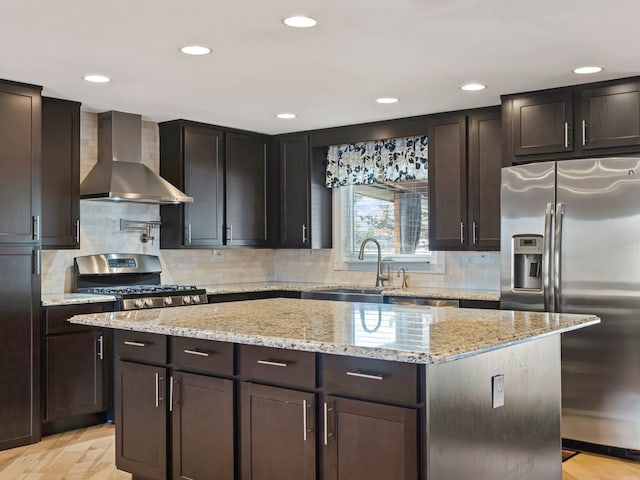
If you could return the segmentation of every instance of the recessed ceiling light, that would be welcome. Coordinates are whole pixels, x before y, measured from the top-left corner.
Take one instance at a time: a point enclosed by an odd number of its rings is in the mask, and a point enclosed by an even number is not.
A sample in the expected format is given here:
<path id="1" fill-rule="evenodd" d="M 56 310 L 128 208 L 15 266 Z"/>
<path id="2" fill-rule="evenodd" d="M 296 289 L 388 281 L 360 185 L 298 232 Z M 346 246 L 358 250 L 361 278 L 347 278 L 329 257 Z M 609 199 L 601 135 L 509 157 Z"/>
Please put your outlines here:
<path id="1" fill-rule="evenodd" d="M 376 99 L 376 102 L 382 104 L 391 104 L 396 103 L 400 100 L 398 98 L 392 97 L 381 97 Z"/>
<path id="2" fill-rule="evenodd" d="M 459 88 L 465 91 L 477 91 L 484 90 L 487 86 L 479 83 L 469 83 L 464 85 L 463 85 Z"/>
<path id="3" fill-rule="evenodd" d="M 296 28 L 306 28 L 315 27 L 318 22 L 314 19 L 310 17 L 302 16 L 292 16 L 284 19 L 283 22 L 285 25 Z"/>
<path id="4" fill-rule="evenodd" d="M 591 74 L 600 72 L 604 69 L 603 68 L 598 66 L 585 66 L 583 67 L 575 68 L 572 73 L 579 74 Z"/>
<path id="5" fill-rule="evenodd" d="M 191 46 L 186 46 L 181 48 L 180 51 L 185 54 L 190 55 L 206 55 L 210 53 L 211 53 L 211 49 L 207 47 L 198 45 L 189 45 Z"/>
<path id="6" fill-rule="evenodd" d="M 112 80 L 108 77 L 104 75 L 98 74 L 90 74 L 85 76 L 82 78 L 86 81 L 94 83 L 107 83 L 111 81 Z"/>
<path id="7" fill-rule="evenodd" d="M 275 116 L 279 119 L 293 119 L 297 117 L 296 114 L 290 113 L 280 113 Z"/>

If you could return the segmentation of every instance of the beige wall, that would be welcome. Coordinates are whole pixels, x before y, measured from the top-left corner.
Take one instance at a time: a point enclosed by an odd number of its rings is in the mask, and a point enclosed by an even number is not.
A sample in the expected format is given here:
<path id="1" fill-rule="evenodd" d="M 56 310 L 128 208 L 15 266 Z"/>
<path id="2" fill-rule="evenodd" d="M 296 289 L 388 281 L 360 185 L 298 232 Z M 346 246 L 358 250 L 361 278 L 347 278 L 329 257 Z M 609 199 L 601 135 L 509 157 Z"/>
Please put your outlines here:
<path id="1" fill-rule="evenodd" d="M 163 268 L 162 282 L 203 285 L 222 283 L 280 281 L 370 284 L 375 280 L 374 272 L 354 272 L 335 270 L 334 250 L 159 250 L 159 240 L 145 244 L 139 242 L 139 233 L 119 230 L 120 219 L 137 220 L 159 220 L 159 206 L 124 203 L 81 201 L 81 250 L 42 251 L 42 293 L 72 292 L 72 265 L 74 256 L 114 252 L 155 254 L 160 256 Z M 445 271 L 441 273 L 425 273 L 409 272 L 409 285 L 455 288 L 499 289 L 499 255 L 495 253 L 447 252 L 445 256 Z M 97 114 L 82 112 L 81 117 L 81 180 L 85 177 L 97 161 Z M 159 148 L 157 124 L 143 121 L 143 162 L 154 171 L 159 171 Z"/>

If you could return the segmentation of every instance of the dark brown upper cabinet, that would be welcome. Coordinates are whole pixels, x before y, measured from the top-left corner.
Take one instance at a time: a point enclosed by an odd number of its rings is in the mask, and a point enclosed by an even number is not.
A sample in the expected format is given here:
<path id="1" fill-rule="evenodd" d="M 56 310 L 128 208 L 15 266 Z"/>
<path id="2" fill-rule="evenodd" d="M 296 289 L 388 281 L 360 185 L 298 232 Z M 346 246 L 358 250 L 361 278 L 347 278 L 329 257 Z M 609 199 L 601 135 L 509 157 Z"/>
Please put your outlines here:
<path id="1" fill-rule="evenodd" d="M 592 88 L 586 88 L 580 91 L 581 131 L 581 146 L 583 150 L 589 150 L 640 145 L 640 82 L 634 81 L 616 85 Z"/>
<path id="2" fill-rule="evenodd" d="M 270 246 L 270 231 L 269 218 L 276 203 L 273 197 L 276 193 L 272 188 L 274 183 L 272 177 L 273 173 L 270 163 L 270 156 L 272 148 L 270 137 L 254 134 L 226 133 L 225 148 L 225 246 L 241 246 L 264 247 Z"/>
<path id="3" fill-rule="evenodd" d="M 39 243 L 41 239 L 40 200 L 41 144 L 41 87 L 0 80 L 0 172 L 0 220 L 0 243 Z"/>
<path id="4" fill-rule="evenodd" d="M 280 246 L 286 248 L 331 248 L 331 190 L 325 186 L 326 166 L 326 149 L 322 148 L 310 150 L 309 135 L 288 135 L 279 137 L 281 202 L 280 211 Z"/>
<path id="5" fill-rule="evenodd" d="M 472 249 L 485 251 L 500 249 L 500 193 L 502 160 L 501 143 L 501 107 L 492 107 L 469 115 L 468 148 L 468 210 L 470 227 L 467 231 L 467 244 Z"/>
<path id="6" fill-rule="evenodd" d="M 223 132 L 217 129 L 180 121 L 162 123 L 159 125 L 160 139 L 160 175 L 195 199 L 193 203 L 181 205 L 162 205 L 160 209 L 161 215 L 161 248 L 209 248 L 223 246 L 224 184 L 224 143 Z"/>
<path id="7" fill-rule="evenodd" d="M 499 250 L 500 214 L 500 184 L 502 159 L 501 150 L 501 115 L 500 106 L 433 116 L 429 129 L 429 177 L 430 181 L 429 202 L 429 247 L 433 250 Z"/>
<path id="8" fill-rule="evenodd" d="M 428 134 L 429 178 L 429 249 L 434 250 L 460 250 L 466 248 L 467 211 L 467 169 L 466 165 L 467 155 L 467 118 L 463 113 L 435 116 L 429 126 Z"/>
<path id="9" fill-rule="evenodd" d="M 640 153 L 640 79 L 632 78 L 519 94 L 502 96 L 503 142 L 503 167 L 515 163 L 541 161 L 636 153 Z"/>
<path id="10" fill-rule="evenodd" d="M 79 195 L 80 175 L 80 103 L 71 101 L 42 97 L 42 246 L 46 249 L 71 249 L 80 247 L 80 199 Z"/>
<path id="11" fill-rule="evenodd" d="M 524 155 L 567 152 L 573 150 L 573 143 L 570 138 L 573 130 L 573 105 L 571 92 L 558 92 L 558 93 L 541 96 L 536 95 L 519 97 L 513 101 L 513 142 L 514 154 L 519 156 Z"/>

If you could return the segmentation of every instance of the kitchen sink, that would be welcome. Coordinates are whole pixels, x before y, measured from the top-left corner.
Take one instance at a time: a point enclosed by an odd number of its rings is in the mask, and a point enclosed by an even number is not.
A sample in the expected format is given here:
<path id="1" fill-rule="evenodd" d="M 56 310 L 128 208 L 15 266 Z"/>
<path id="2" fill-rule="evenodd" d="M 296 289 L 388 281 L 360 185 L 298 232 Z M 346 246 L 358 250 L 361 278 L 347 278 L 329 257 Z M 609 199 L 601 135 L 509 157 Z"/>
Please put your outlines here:
<path id="1" fill-rule="evenodd" d="M 303 292 L 301 296 L 304 299 L 314 299 L 340 301 L 378 303 L 383 303 L 382 287 L 360 287 L 356 288 L 334 288 L 320 289 L 311 291 Z"/>

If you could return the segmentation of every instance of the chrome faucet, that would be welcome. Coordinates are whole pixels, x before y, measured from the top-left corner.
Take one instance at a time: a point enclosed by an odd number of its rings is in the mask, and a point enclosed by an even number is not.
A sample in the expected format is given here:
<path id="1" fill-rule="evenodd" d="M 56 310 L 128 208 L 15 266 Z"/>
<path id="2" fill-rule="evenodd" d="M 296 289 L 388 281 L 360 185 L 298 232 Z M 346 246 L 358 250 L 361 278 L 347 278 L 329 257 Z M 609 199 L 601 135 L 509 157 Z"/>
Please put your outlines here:
<path id="1" fill-rule="evenodd" d="M 407 276 L 405 268 L 400 268 L 397 273 L 397 275 L 398 279 L 401 275 L 402 272 L 402 279 L 401 288 L 403 291 L 407 290 Z"/>
<path id="2" fill-rule="evenodd" d="M 360 250 L 358 257 L 359 261 L 364 259 L 364 249 L 366 244 L 371 241 L 376 245 L 377 249 L 377 260 L 376 287 L 382 287 L 384 281 L 389 281 L 389 272 L 385 275 L 382 270 L 383 266 L 382 262 L 381 249 L 379 242 L 372 237 L 367 238 L 361 243 Z"/>

